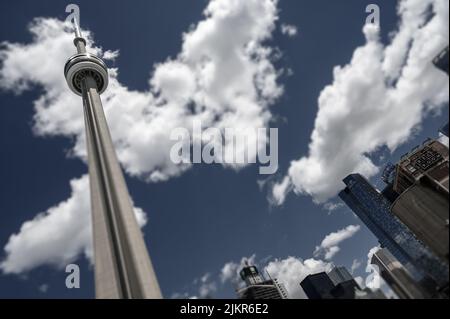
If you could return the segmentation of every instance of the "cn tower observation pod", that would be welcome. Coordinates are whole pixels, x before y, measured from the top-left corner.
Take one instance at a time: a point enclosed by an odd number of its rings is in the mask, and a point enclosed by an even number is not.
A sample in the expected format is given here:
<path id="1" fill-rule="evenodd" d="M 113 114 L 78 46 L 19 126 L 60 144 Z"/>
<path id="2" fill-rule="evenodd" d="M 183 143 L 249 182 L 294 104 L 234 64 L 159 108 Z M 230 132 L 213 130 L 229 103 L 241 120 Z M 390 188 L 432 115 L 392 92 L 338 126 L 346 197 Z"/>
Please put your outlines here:
<path id="1" fill-rule="evenodd" d="M 101 94 L 105 91 L 108 85 L 108 72 L 106 64 L 98 57 L 92 54 L 84 52 L 76 54 L 69 58 L 64 67 L 64 74 L 70 89 L 76 94 L 80 96 L 82 95 L 82 80 L 89 76 L 93 78 L 96 83 L 98 93 Z"/>

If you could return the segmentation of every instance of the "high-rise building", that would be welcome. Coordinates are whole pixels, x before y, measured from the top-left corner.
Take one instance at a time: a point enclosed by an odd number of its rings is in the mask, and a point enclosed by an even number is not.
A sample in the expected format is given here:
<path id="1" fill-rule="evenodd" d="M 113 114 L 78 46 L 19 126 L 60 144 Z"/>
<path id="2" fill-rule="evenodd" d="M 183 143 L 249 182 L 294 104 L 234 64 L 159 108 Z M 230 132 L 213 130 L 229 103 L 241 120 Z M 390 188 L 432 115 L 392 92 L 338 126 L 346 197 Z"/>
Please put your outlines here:
<path id="1" fill-rule="evenodd" d="M 387 184 L 385 188 L 381 191 L 382 195 L 391 203 L 392 203 L 398 198 L 399 194 L 394 190 L 394 186 L 393 184 L 395 179 L 396 171 L 396 167 L 397 166 L 390 162 L 388 162 L 384 169 L 381 177 L 383 181 Z"/>
<path id="2" fill-rule="evenodd" d="M 446 48 L 437 55 L 433 61 L 433 64 L 438 68 L 449 75 L 449 48 L 447 45 L 447 48 Z"/>
<path id="3" fill-rule="evenodd" d="M 333 282 L 325 271 L 320 273 L 312 274 L 307 276 L 300 284 L 303 290 L 309 299 L 334 299 L 334 297 L 331 293 L 335 286 Z"/>
<path id="4" fill-rule="evenodd" d="M 92 216 L 96 298 L 122 298 L 126 299 L 137 298 L 161 298 L 161 293 L 146 246 L 136 219 L 128 191 L 114 148 L 104 113 L 100 96 L 106 89 L 108 85 L 108 70 L 104 62 L 99 58 L 86 52 L 86 41 L 82 36 L 79 27 L 79 21 L 75 18 L 75 37 L 74 42 L 78 53 L 68 59 L 64 69 L 65 77 L 70 89 L 82 98 L 84 110 L 88 159 Z"/>
<path id="5" fill-rule="evenodd" d="M 334 267 L 328 274 L 329 278 L 333 281 L 334 285 L 337 285 L 343 282 L 353 280 L 353 277 L 345 267 L 339 266 L 341 267 Z"/>
<path id="6" fill-rule="evenodd" d="M 288 297 L 287 292 L 284 286 L 275 279 L 265 279 L 263 275 L 260 274 L 256 266 L 250 265 L 246 262 L 245 267 L 241 270 L 240 274 L 241 278 L 245 283 L 245 287 L 238 289 L 237 293 L 240 299 L 287 299 Z"/>
<path id="7" fill-rule="evenodd" d="M 280 293 L 281 293 L 282 299 L 289 299 L 289 295 L 286 288 L 284 284 L 280 282 L 278 282 L 280 281 L 276 278 L 273 279 L 275 285 L 276 285 Z"/>
<path id="8" fill-rule="evenodd" d="M 353 278 L 352 279 L 344 281 L 341 282 L 336 285 L 335 286 L 330 292 L 334 299 L 356 299 L 356 292 L 362 290 Z"/>
<path id="9" fill-rule="evenodd" d="M 386 200 L 387 200 L 392 204 L 394 203 L 399 196 L 400 195 L 396 192 L 395 191 L 393 187 L 393 184 L 388 184 L 381 192 L 381 193 Z"/>
<path id="10" fill-rule="evenodd" d="M 427 140 L 424 144 L 413 149 L 410 153 L 403 156 L 397 166 L 395 179 L 393 185 L 395 190 L 399 195 L 392 205 L 391 210 L 414 234 L 420 240 L 425 244 L 439 257 L 448 264 L 449 258 L 449 155 L 448 147 L 436 140 Z"/>
<path id="11" fill-rule="evenodd" d="M 347 270 L 345 267 L 336 267 L 328 273 L 324 272 L 313 274 L 306 277 L 300 284 L 303 290 L 309 299 L 382 299 L 385 297 L 379 290 L 373 291 L 369 289 L 362 289 Z"/>
<path id="12" fill-rule="evenodd" d="M 408 227 L 405 226 L 390 210 L 391 203 L 362 176 L 359 174 L 351 174 L 344 179 L 344 183 L 347 185 L 345 189 L 339 193 L 339 197 L 343 200 L 374 234 L 378 239 L 382 247 L 388 249 L 412 274 L 418 280 L 429 277 L 440 287 L 448 286 L 449 269 L 447 264 L 446 264 L 433 254 L 431 250 L 415 237 Z"/>
<path id="13" fill-rule="evenodd" d="M 423 183 L 427 183 L 437 190 L 448 196 L 449 192 L 449 162 L 449 152 L 448 147 L 436 140 L 428 139 L 421 145 L 417 146 L 410 152 L 402 156 L 399 163 L 396 166 L 396 172 L 393 184 L 394 189 L 398 194 L 402 194 L 407 189 L 416 184 Z"/>
<path id="14" fill-rule="evenodd" d="M 379 274 L 387 284 L 396 294 L 400 299 L 422 299 L 431 297 L 428 292 L 415 281 L 406 269 L 387 249 L 384 248 L 379 250 L 372 256 L 371 263 L 376 266 Z"/>
<path id="15" fill-rule="evenodd" d="M 412 186 L 401 194 L 397 200 L 392 204 L 392 213 L 396 216 L 414 233 L 416 237 L 429 247 L 437 256 L 447 263 L 449 262 L 449 198 L 442 195 L 429 185 L 421 184 Z"/>

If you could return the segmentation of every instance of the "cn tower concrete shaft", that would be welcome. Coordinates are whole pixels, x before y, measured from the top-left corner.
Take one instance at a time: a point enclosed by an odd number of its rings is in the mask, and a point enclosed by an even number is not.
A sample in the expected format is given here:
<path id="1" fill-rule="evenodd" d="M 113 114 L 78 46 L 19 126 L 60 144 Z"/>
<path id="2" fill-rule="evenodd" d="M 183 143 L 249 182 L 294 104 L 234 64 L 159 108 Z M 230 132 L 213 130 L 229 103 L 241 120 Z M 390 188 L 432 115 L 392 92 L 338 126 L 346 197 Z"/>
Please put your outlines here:
<path id="1" fill-rule="evenodd" d="M 74 42 L 77 48 L 78 54 L 69 59 L 65 67 L 66 78 L 71 89 L 77 94 L 82 96 L 86 130 L 93 227 L 93 236 L 96 298 L 105 299 L 122 299 L 162 298 L 157 279 L 141 232 L 134 214 L 133 208 L 128 191 L 114 148 L 103 109 L 99 91 L 104 91 L 108 81 L 106 67 L 100 59 L 87 53 L 85 47 L 85 41 L 78 32 Z"/>

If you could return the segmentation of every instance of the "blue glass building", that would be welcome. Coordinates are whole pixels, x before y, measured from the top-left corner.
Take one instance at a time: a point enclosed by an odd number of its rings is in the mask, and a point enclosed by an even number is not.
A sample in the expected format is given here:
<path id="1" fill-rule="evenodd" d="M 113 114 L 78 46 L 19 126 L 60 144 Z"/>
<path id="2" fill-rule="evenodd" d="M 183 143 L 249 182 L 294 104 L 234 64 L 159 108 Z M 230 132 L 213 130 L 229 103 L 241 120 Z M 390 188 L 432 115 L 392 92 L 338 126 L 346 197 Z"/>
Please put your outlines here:
<path id="1" fill-rule="evenodd" d="M 343 200 L 374 234 L 378 239 L 382 247 L 387 248 L 418 280 L 422 277 L 428 277 L 432 279 L 440 286 L 448 286 L 449 270 L 448 266 L 438 258 L 420 241 L 413 234 L 397 217 L 390 212 L 391 203 L 362 176 L 359 174 L 352 174 L 343 179 L 347 187 L 339 193 L 339 197 Z"/>
<path id="2" fill-rule="evenodd" d="M 438 54 L 433 61 L 434 64 L 437 68 L 446 73 L 449 75 L 449 48 L 448 46 Z"/>

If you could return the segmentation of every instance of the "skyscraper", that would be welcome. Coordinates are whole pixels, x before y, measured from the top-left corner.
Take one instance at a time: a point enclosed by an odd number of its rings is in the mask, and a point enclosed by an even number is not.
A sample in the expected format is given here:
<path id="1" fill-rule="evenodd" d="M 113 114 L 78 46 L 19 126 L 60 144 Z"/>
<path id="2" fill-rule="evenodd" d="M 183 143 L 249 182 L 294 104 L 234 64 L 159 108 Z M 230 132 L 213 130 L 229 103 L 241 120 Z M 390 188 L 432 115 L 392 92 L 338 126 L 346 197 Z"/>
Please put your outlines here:
<path id="1" fill-rule="evenodd" d="M 397 166 L 390 162 L 388 162 L 384 169 L 381 177 L 384 182 L 386 183 L 386 187 L 381 191 L 381 194 L 391 203 L 392 203 L 397 199 L 399 195 L 394 189 L 394 183 L 396 172 Z"/>
<path id="2" fill-rule="evenodd" d="M 344 183 L 348 186 L 339 193 L 339 197 L 343 200 L 374 234 L 378 239 L 382 247 L 387 248 L 413 275 L 417 280 L 427 276 L 433 279 L 439 287 L 448 286 L 449 269 L 448 265 L 444 263 L 437 257 L 420 241 L 413 234 L 399 219 L 390 212 L 390 202 L 379 192 L 362 176 L 358 174 L 351 174 L 344 179 Z"/>
<path id="3" fill-rule="evenodd" d="M 393 183 L 394 190 L 399 194 L 401 194 L 415 184 L 430 184 L 430 186 L 448 197 L 449 191 L 448 167 L 449 157 L 449 152 L 448 147 L 436 140 L 431 139 L 427 139 L 422 145 L 418 145 L 408 153 L 403 155 L 397 165 Z"/>
<path id="4" fill-rule="evenodd" d="M 70 89 L 76 94 L 82 97 L 84 112 L 88 153 L 93 231 L 96 298 L 161 298 L 161 292 L 140 230 L 136 220 L 127 188 L 114 148 L 105 117 L 100 96 L 106 89 L 108 85 L 108 71 L 104 62 L 99 58 L 86 52 L 86 41 L 82 36 L 79 27 L 79 22 L 75 17 L 75 37 L 74 42 L 78 53 L 68 59 L 64 69 L 64 74 Z"/>
<path id="5" fill-rule="evenodd" d="M 352 279 L 338 283 L 331 291 L 331 295 L 336 299 L 356 299 L 357 295 L 357 291 L 361 291 L 360 287 L 359 286 L 353 278 Z"/>
<path id="6" fill-rule="evenodd" d="M 266 280 L 259 272 L 256 266 L 252 266 L 247 263 L 240 273 L 241 279 L 245 282 L 246 286 L 237 290 L 238 295 L 240 299 L 287 299 L 288 297 L 286 290 L 276 279 L 270 279 Z"/>
<path id="7" fill-rule="evenodd" d="M 409 273 L 391 253 L 386 249 L 384 248 L 379 250 L 372 256 L 371 263 L 378 267 L 378 273 L 396 294 L 400 299 L 422 299 L 430 297 L 427 291 L 413 279 Z"/>
<path id="8" fill-rule="evenodd" d="M 346 268 L 341 266 L 342 267 L 334 267 L 328 274 L 329 278 L 333 281 L 334 285 L 338 285 L 340 283 L 347 281 L 354 280 L 352 275 L 350 274 Z"/>
<path id="9" fill-rule="evenodd" d="M 434 65 L 441 70 L 449 75 L 449 47 L 447 46 L 446 48 L 437 55 L 433 61 Z"/>
<path id="10" fill-rule="evenodd" d="M 384 299 L 385 297 L 381 291 L 377 290 L 373 291 L 367 288 L 366 289 L 362 289 L 345 267 L 336 267 L 328 273 L 324 272 L 308 275 L 300 284 L 303 290 L 309 299 Z"/>
<path id="11" fill-rule="evenodd" d="M 396 166 L 396 175 L 393 185 L 395 191 L 400 195 L 393 203 L 391 210 L 414 234 L 421 241 L 425 244 L 439 257 L 448 264 L 449 258 L 449 155 L 448 147 L 435 140 L 427 140 L 424 144 L 417 147 L 408 154 L 404 155 Z"/>
<path id="12" fill-rule="evenodd" d="M 333 282 L 325 271 L 320 273 L 312 274 L 307 276 L 300 284 L 303 290 L 309 299 L 334 299 L 334 297 L 331 293 L 335 286 Z"/>

